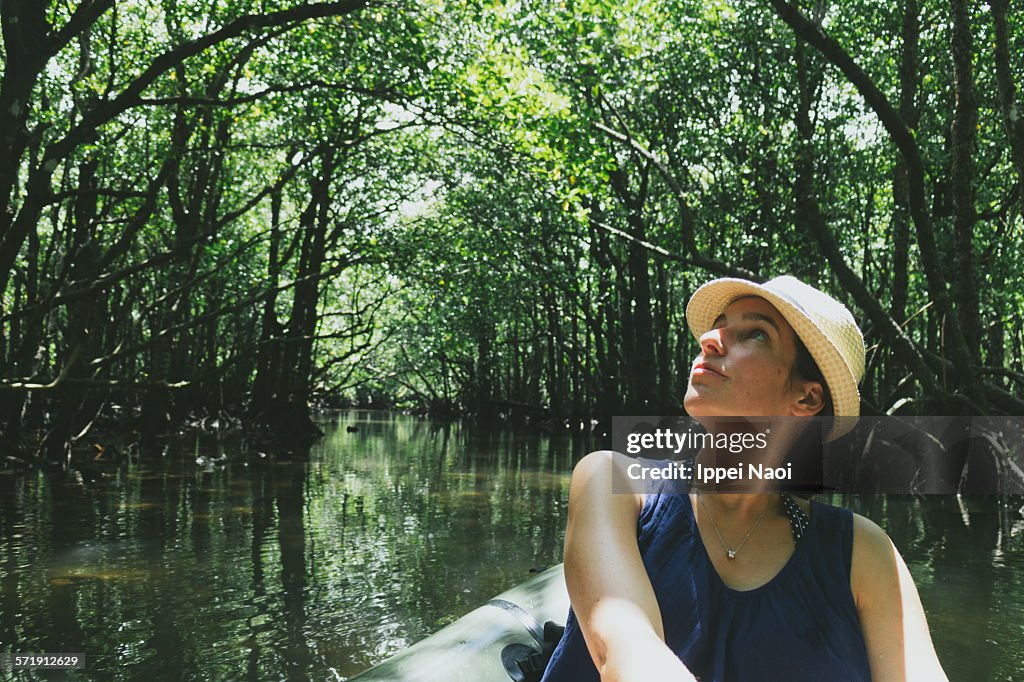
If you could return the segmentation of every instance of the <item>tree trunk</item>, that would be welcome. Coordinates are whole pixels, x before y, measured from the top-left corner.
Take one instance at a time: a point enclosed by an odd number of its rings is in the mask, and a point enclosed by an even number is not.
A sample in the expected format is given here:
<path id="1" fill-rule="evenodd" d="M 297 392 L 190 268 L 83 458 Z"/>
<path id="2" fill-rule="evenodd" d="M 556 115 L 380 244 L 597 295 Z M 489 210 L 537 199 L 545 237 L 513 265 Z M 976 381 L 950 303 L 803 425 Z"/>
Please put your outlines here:
<path id="1" fill-rule="evenodd" d="M 273 407 L 273 397 L 282 369 L 281 340 L 284 330 L 278 319 L 276 309 L 279 284 L 282 266 L 281 244 L 282 240 L 281 219 L 282 196 L 280 190 L 271 194 L 271 229 L 270 233 L 267 272 L 269 294 L 264 301 L 257 354 L 255 375 L 253 380 L 247 412 L 247 419 L 258 423 L 263 421 L 265 415 L 270 414 Z"/>
<path id="2" fill-rule="evenodd" d="M 941 316 L 955 315 L 944 267 L 937 244 L 932 220 L 925 203 L 924 176 L 924 163 L 916 141 L 897 112 L 873 80 L 820 25 L 810 21 L 785 0 L 768 0 L 779 16 L 792 27 L 797 36 L 816 48 L 828 61 L 839 69 L 857 89 L 867 105 L 876 115 L 907 164 L 910 214 L 915 227 L 925 279 L 936 313 Z M 976 362 L 965 339 L 967 331 L 958 324 L 950 326 L 949 358 L 956 373 L 955 381 L 958 397 L 972 404 L 974 409 L 985 409 L 989 399 L 974 369 Z M 853 293 L 862 307 L 891 331 L 913 360 L 912 369 L 926 382 L 929 371 L 923 363 L 919 349 L 908 347 L 901 330 L 890 328 L 891 317 L 877 306 L 873 296 L 863 288 L 859 280 L 843 283 Z M 817 235 L 831 241 L 835 239 L 818 230 Z M 847 273 L 837 270 L 836 276 L 846 277 Z"/>
<path id="3" fill-rule="evenodd" d="M 994 23 L 994 55 L 998 90 L 1004 125 L 1011 153 L 1011 158 L 1017 171 L 1019 184 L 1024 188 L 1024 112 L 1017 99 L 1017 90 L 1013 78 L 1012 63 L 1019 63 L 1011 60 L 1009 45 L 1009 31 L 1007 23 L 1008 0 L 990 0 L 989 5 Z"/>
<path id="4" fill-rule="evenodd" d="M 954 115 L 952 125 L 951 182 L 954 216 L 955 250 L 954 263 L 955 279 L 953 283 L 954 294 L 957 304 L 955 312 L 960 329 L 969 333 L 963 334 L 972 358 L 976 361 L 979 356 L 979 335 L 971 332 L 980 329 L 978 289 L 974 272 L 974 228 L 976 221 L 973 161 L 977 137 L 978 108 L 974 93 L 972 66 L 973 54 L 973 42 L 970 25 L 969 9 L 966 0 L 951 0 L 952 16 L 951 52 L 953 57 L 954 85 Z M 959 367 L 963 371 L 972 371 L 967 367 Z"/>
<path id="5" fill-rule="evenodd" d="M 908 265 L 910 238 L 909 192 L 906 163 L 902 155 L 897 155 L 893 176 L 894 213 L 892 222 L 893 228 L 893 270 L 891 286 L 892 298 L 890 313 L 900 324 L 907 319 L 906 307 L 908 290 Z M 919 120 L 916 99 L 920 76 L 919 71 L 918 49 L 920 33 L 920 18 L 917 0 L 906 0 L 902 28 L 901 62 L 899 71 L 900 85 L 899 114 L 909 130 L 916 130 Z"/>
<path id="6" fill-rule="evenodd" d="M 655 327 L 656 331 L 657 385 L 658 402 L 657 409 L 659 413 L 676 413 L 679 408 L 679 399 L 674 397 L 674 385 L 670 355 L 671 317 L 668 274 L 664 262 L 659 261 L 656 266 L 657 299 Z"/>
<path id="7" fill-rule="evenodd" d="M 272 415 L 266 415 L 265 420 L 278 431 L 287 433 L 310 434 L 319 432 L 311 421 L 309 402 L 311 392 L 312 356 L 315 335 L 319 322 L 320 277 L 326 254 L 330 199 L 330 185 L 336 161 L 333 149 L 321 149 L 322 161 L 319 177 L 313 180 L 310 203 L 300 219 L 300 228 L 303 232 L 293 303 L 283 347 L 283 368 L 286 375 L 281 377 L 282 385 L 275 397 L 277 408 Z"/>
<path id="8" fill-rule="evenodd" d="M 634 414 L 644 414 L 651 408 L 651 399 L 655 397 L 651 392 L 652 384 L 657 378 L 654 360 L 655 355 L 650 276 L 648 266 L 648 250 L 640 244 L 646 241 L 646 226 L 643 216 L 643 208 L 646 200 L 649 178 L 649 168 L 641 169 L 640 185 L 634 193 L 628 186 L 628 175 L 623 171 L 613 172 L 610 177 L 612 186 L 623 205 L 630 234 L 633 238 L 627 248 L 627 266 L 628 272 L 626 294 L 622 300 L 623 356 L 626 360 L 627 384 L 627 409 Z"/>

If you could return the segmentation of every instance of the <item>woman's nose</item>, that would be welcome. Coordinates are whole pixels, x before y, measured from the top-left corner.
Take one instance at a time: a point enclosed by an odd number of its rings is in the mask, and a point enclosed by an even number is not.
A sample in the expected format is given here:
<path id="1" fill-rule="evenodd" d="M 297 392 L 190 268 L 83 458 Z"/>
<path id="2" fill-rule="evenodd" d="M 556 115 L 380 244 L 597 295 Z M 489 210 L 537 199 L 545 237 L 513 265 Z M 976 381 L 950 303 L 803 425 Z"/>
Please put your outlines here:
<path id="1" fill-rule="evenodd" d="M 723 342 L 721 329 L 713 328 L 702 335 L 699 340 L 700 347 L 705 355 L 723 355 L 725 351 L 725 347 Z"/>

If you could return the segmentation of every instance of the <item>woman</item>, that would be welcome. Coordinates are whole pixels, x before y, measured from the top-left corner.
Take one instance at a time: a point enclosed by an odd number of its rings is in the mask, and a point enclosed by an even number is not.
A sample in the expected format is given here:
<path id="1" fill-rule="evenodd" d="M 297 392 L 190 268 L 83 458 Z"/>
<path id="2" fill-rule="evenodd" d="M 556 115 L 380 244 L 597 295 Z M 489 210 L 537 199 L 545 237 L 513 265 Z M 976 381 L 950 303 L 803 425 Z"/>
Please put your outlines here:
<path id="1" fill-rule="evenodd" d="M 704 682 L 743 682 L 747 680 L 873 680 L 877 682 L 946 679 L 934 651 L 920 601 L 905 565 L 886 534 L 872 522 L 848 511 L 774 492 L 717 494 L 694 487 L 674 495 L 667 487 L 639 493 L 612 493 L 625 474 L 610 452 L 597 452 L 584 457 L 573 472 L 565 548 L 565 571 L 572 607 L 566 629 L 545 674 L 544 680 L 697 680 Z M 791 277 L 780 277 L 761 285 L 738 279 L 718 279 L 699 288 L 687 306 L 687 320 L 702 349 L 693 364 L 684 403 L 688 413 L 706 426 L 717 417 L 740 416 L 838 417 L 827 438 L 840 436 L 859 413 L 858 381 L 864 370 L 863 338 L 851 314 L 833 298 Z M 708 465 L 712 452 L 699 452 L 695 462 Z"/>

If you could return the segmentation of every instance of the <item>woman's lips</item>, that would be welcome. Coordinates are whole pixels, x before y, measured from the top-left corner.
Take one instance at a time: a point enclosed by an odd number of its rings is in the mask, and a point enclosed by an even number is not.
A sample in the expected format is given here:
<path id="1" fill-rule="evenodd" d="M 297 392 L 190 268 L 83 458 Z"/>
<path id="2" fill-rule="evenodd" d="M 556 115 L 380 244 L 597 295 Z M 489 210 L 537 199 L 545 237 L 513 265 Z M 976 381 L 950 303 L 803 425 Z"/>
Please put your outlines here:
<path id="1" fill-rule="evenodd" d="M 706 362 L 700 362 L 695 365 L 693 371 L 693 375 L 714 375 L 722 378 L 726 378 L 726 376 L 721 370 Z"/>

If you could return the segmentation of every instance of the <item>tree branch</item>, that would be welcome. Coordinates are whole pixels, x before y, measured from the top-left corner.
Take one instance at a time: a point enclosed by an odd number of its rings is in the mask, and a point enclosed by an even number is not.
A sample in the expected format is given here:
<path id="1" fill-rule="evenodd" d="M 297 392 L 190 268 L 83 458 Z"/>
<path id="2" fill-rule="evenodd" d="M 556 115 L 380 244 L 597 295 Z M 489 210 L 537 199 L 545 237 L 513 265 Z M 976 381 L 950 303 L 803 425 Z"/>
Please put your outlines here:
<path id="1" fill-rule="evenodd" d="M 736 277 L 760 281 L 758 274 L 737 266 L 732 266 L 702 254 L 696 244 L 694 219 L 683 189 L 674 176 L 653 153 L 633 137 L 610 128 L 599 122 L 594 122 L 592 125 L 617 141 L 629 145 L 631 149 L 650 162 L 658 171 L 668 186 L 677 204 L 683 232 L 683 241 L 687 252 L 686 256 L 675 256 L 673 259 L 684 263 L 688 261 L 711 272 L 731 277 Z"/>
<path id="2" fill-rule="evenodd" d="M 839 69 L 854 86 L 882 124 L 907 164 L 908 194 L 910 212 L 914 223 L 922 262 L 929 293 L 940 315 L 945 315 L 950 319 L 956 319 L 936 242 L 933 228 L 925 200 L 924 166 L 916 141 L 899 114 L 870 77 L 833 38 L 827 35 L 821 27 L 806 18 L 794 7 L 784 0 L 768 0 L 780 18 L 788 24 L 797 36 L 818 50 L 830 64 Z M 964 330 L 954 324 L 951 328 L 953 357 L 965 389 L 975 402 L 983 403 L 980 387 L 970 368 L 973 363 L 964 334 Z"/>
<path id="3" fill-rule="evenodd" d="M 49 42 L 49 50 L 50 56 L 56 55 L 73 39 L 91 26 L 109 9 L 114 5 L 115 0 L 94 0 L 81 3 L 76 9 L 65 25 L 53 34 Z"/>
<path id="4" fill-rule="evenodd" d="M 297 23 L 311 19 L 348 14 L 364 7 L 368 0 L 344 0 L 295 7 L 262 15 L 245 15 L 236 19 L 217 31 L 178 46 L 157 57 L 147 69 L 130 83 L 112 100 L 100 104 L 63 138 L 55 142 L 46 149 L 42 162 L 62 159 L 86 139 L 91 132 L 126 110 L 140 103 L 141 95 L 160 76 L 181 63 L 213 46 L 251 31 Z"/>

